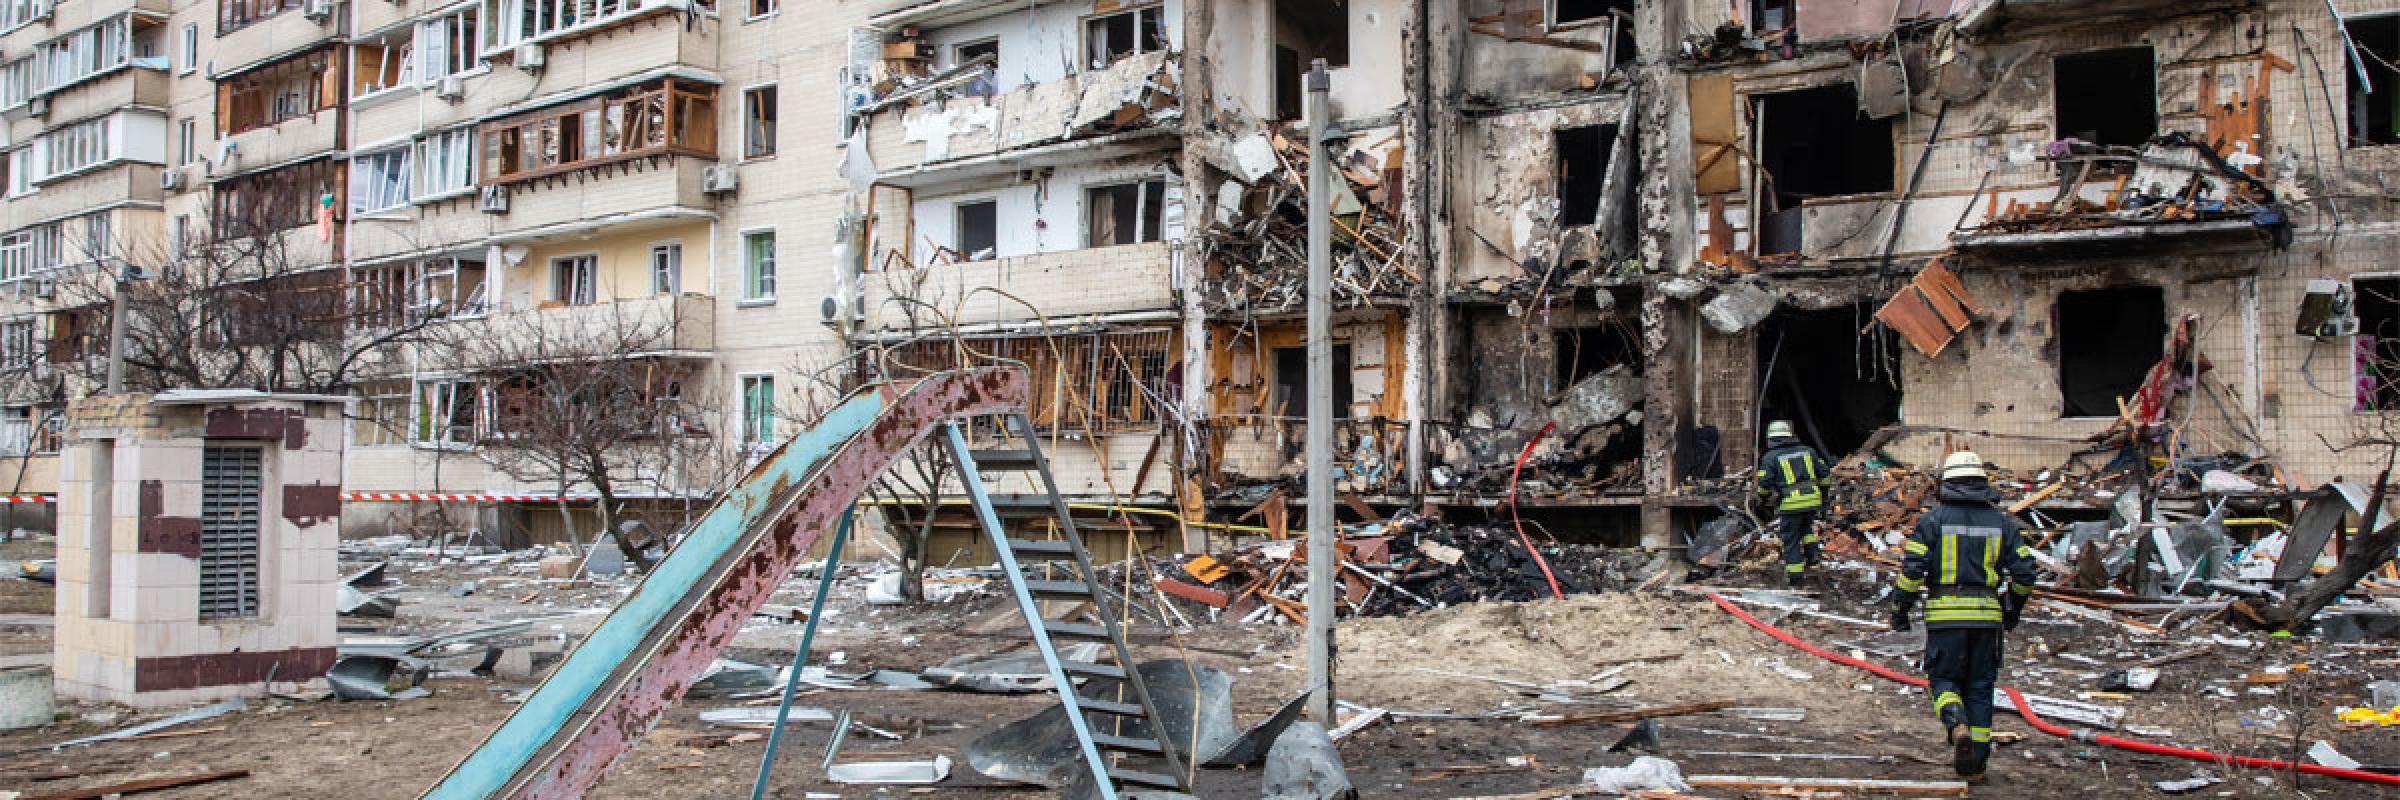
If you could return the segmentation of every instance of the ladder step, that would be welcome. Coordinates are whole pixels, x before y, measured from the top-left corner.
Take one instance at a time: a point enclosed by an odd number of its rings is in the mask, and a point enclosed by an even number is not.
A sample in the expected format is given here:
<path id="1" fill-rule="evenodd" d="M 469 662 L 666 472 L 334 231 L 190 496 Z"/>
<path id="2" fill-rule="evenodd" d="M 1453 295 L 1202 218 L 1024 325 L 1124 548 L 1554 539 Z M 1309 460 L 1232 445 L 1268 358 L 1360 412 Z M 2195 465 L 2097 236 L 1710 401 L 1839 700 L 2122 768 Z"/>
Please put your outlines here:
<path id="1" fill-rule="evenodd" d="M 1075 552 L 1071 542 L 1063 540 L 1032 540 L 1011 538 L 1009 541 L 1011 549 L 1021 560 L 1072 560 Z"/>
<path id="2" fill-rule="evenodd" d="M 1123 680 L 1126 672 L 1120 667 L 1115 665 L 1073 661 L 1061 661 L 1060 666 L 1066 673 Z"/>
<path id="3" fill-rule="evenodd" d="M 979 450 L 971 452 L 971 457 L 979 471 L 1034 471 L 1040 466 L 1032 450 L 1025 449 L 1003 449 L 1001 450 Z"/>
<path id="4" fill-rule="evenodd" d="M 1051 637 L 1100 642 L 1112 642 L 1106 627 L 1099 625 L 1046 621 L 1043 625 Z"/>
<path id="5" fill-rule="evenodd" d="M 1162 789 L 1179 791 L 1184 788 L 1178 779 L 1172 776 L 1143 772 L 1112 766 L 1108 771 L 1109 777 L 1121 783 Z"/>
<path id="6" fill-rule="evenodd" d="M 1076 581 L 1059 581 L 1027 580 L 1024 584 L 1027 590 L 1037 596 L 1075 598 L 1092 598 L 1094 593 L 1088 584 Z"/>
<path id="7" fill-rule="evenodd" d="M 1089 698 L 1078 698 L 1079 705 L 1085 712 L 1094 712 L 1133 717 L 1146 717 L 1147 713 L 1141 705 L 1134 703 L 1127 703 Z"/>
<path id="8" fill-rule="evenodd" d="M 1094 733 L 1092 739 L 1095 745 L 1101 748 L 1115 751 L 1156 755 L 1163 755 L 1162 745 L 1156 740 L 1151 738 L 1130 738 Z"/>

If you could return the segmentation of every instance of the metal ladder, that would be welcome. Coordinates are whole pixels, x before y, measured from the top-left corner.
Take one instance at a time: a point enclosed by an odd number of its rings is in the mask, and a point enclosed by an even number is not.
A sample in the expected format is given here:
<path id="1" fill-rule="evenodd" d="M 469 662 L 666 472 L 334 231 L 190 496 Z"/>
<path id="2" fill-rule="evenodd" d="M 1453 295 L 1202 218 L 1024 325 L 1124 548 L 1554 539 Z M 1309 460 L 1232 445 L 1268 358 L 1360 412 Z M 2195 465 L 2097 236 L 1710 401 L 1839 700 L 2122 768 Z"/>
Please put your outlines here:
<path id="1" fill-rule="evenodd" d="M 1022 449 L 972 450 L 965 431 L 957 421 L 946 423 L 942 441 L 959 469 L 959 477 L 984 533 L 993 545 L 1060 699 L 1101 798 L 1116 800 L 1130 792 L 1189 793 L 1185 756 L 1166 736 L 1162 720 L 1126 644 L 1110 595 L 1097 586 L 1093 566 L 1028 420 L 1020 413 L 1002 415 L 1003 437 L 1022 443 Z M 1044 499 L 1061 539 L 1041 540 L 1008 537 L 982 476 L 986 472 L 1014 472 L 1035 475 L 1039 494 L 1029 497 L 1026 505 L 1038 509 Z M 1046 620 L 1040 610 L 1039 599 L 1090 601 L 1094 624 Z M 1054 639 L 1106 643 L 1115 664 L 1062 661 Z M 1132 702 L 1086 698 L 1077 694 L 1072 678 L 1078 676 L 1115 680 L 1130 693 Z M 1119 735 L 1130 718 L 1146 720 L 1149 736 Z M 1107 715 L 1109 733 L 1097 732 L 1087 714 Z M 1119 759 L 1155 764 L 1150 772 L 1117 766 Z M 1055 564 L 1069 572 L 1061 580 L 1053 568 L 1036 577 L 1027 570 Z"/>

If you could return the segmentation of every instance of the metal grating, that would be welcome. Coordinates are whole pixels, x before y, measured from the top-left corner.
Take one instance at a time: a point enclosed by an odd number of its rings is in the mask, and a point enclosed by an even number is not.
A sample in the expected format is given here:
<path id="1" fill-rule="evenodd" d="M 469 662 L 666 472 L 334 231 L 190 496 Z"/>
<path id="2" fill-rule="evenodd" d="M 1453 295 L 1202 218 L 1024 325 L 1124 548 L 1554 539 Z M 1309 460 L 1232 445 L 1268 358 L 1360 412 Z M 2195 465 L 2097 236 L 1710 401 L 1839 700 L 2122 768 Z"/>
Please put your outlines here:
<path id="1" fill-rule="evenodd" d="M 260 613 L 260 501 L 263 478 L 262 450 L 256 447 L 212 446 L 203 449 L 200 540 L 199 615 L 205 618 L 252 617 Z"/>

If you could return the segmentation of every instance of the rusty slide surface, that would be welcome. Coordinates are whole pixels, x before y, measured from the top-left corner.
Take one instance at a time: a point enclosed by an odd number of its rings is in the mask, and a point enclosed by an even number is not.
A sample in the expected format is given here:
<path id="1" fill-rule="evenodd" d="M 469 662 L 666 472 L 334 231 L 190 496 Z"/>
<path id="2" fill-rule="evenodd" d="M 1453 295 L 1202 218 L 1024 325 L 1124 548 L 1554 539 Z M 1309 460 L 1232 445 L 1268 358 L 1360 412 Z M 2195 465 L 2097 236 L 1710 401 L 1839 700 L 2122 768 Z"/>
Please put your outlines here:
<path id="1" fill-rule="evenodd" d="M 710 507 L 685 538 L 498 728 L 422 797 L 443 800 L 474 798 L 573 798 L 585 795 L 615 759 L 647 731 L 780 585 L 822 531 L 829 529 L 875 477 L 946 420 L 1024 409 L 1031 378 L 1020 368 L 988 368 L 939 373 L 904 388 L 886 384 L 861 391 L 762 460 L 761 465 Z"/>

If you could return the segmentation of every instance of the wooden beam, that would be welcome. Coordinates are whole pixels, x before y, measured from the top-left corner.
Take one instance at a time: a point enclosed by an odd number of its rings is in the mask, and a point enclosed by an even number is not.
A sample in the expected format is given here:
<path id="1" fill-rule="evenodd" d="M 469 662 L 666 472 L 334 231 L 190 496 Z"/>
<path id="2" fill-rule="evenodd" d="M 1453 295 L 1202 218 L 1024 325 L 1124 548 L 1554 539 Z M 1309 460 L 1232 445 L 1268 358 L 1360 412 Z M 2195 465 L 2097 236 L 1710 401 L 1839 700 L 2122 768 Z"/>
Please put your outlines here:
<path id="1" fill-rule="evenodd" d="M 1715 711 L 1734 706 L 1734 701 L 1707 701 L 1684 704 L 1646 707 L 1581 715 L 1567 715 L 1554 719 L 1537 719 L 1535 724 L 1547 726 L 1628 722 L 1658 717 L 1674 716 Z"/>
<path id="2" fill-rule="evenodd" d="M 1966 796 L 1970 789 L 1964 781 L 1915 781 L 1897 780 L 1714 775 L 1695 775 L 1686 778 L 1686 783 L 1695 788 L 1719 788 L 1770 791 L 1774 790 L 1879 792 L 1920 795 Z"/>
<path id="3" fill-rule="evenodd" d="M 182 787 L 245 777 L 251 773 L 246 769 L 234 769 L 174 777 L 150 779 L 75 790 L 66 792 L 29 797 L 24 800 L 96 800 L 110 795 L 129 794 Z"/>

